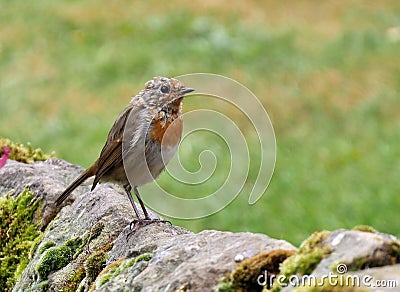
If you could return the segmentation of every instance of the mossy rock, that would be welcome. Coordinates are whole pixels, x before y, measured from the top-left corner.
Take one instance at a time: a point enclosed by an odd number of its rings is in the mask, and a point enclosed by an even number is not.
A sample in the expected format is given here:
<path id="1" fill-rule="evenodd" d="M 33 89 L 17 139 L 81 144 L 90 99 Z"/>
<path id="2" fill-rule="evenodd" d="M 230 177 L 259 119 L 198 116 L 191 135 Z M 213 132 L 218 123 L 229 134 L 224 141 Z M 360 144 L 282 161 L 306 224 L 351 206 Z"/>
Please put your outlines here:
<path id="1" fill-rule="evenodd" d="M 105 268 L 107 256 L 105 252 L 101 250 L 101 251 L 96 252 L 89 257 L 86 261 L 85 264 L 86 276 L 88 279 L 89 283 L 92 283 L 97 277 L 101 271 Z"/>
<path id="2" fill-rule="evenodd" d="M 349 271 L 356 271 L 371 268 L 397 264 L 400 263 L 400 243 L 394 240 L 392 243 L 384 245 L 377 251 L 372 254 L 368 255 L 369 256 L 355 258 L 352 262 L 348 263 L 348 262 L 344 263 Z M 336 266 L 331 268 L 334 272 Z"/>
<path id="3" fill-rule="evenodd" d="M 64 267 L 72 260 L 74 251 L 69 247 L 63 245 L 63 246 L 52 248 L 46 251 L 36 269 L 41 279 L 47 279 L 48 275 L 53 271 L 59 270 Z"/>
<path id="4" fill-rule="evenodd" d="M 41 202 L 34 200 L 34 195 L 30 190 L 25 190 L 15 198 L 8 193 L 0 199 L 0 256 L 1 260 L 0 269 L 0 286 L 3 291 L 10 291 L 18 280 L 29 261 L 29 254 L 32 247 L 35 243 L 35 239 L 41 236 L 39 229 L 39 222 L 35 222 L 35 213 L 38 209 Z"/>
<path id="5" fill-rule="evenodd" d="M 280 273 L 278 277 L 280 277 L 282 283 L 287 282 L 292 275 L 302 276 L 311 274 L 316 267 L 324 257 L 325 257 L 331 252 L 331 248 L 327 245 L 324 244 L 324 240 L 332 233 L 327 231 L 323 231 L 321 232 L 315 232 L 305 241 L 301 245 L 297 252 L 283 262 L 280 268 Z M 274 284 L 274 290 L 279 292 L 280 288 L 278 284 Z"/>
<path id="6" fill-rule="evenodd" d="M 37 272 L 41 280 L 46 280 L 49 274 L 60 269 L 64 267 L 73 260 L 73 258 L 77 256 L 77 251 L 81 250 L 83 243 L 84 245 L 83 241 L 80 237 L 76 237 L 65 242 L 63 245 L 55 247 L 54 246 L 47 249 L 42 256 L 36 268 Z"/>
<path id="7" fill-rule="evenodd" d="M 86 275 L 84 266 L 82 266 L 76 271 L 72 272 L 69 276 L 67 281 L 66 281 L 65 285 L 62 290 L 62 292 L 72 292 L 77 291 L 77 289 L 82 280 L 84 279 Z"/>
<path id="8" fill-rule="evenodd" d="M 239 263 L 235 269 L 223 279 L 216 289 L 217 292 L 236 291 L 262 291 L 264 285 L 268 288 L 270 288 L 275 277 L 280 271 L 280 264 L 287 258 L 294 254 L 295 251 L 291 250 L 283 250 L 279 249 L 277 250 L 273 250 L 269 252 L 259 254 L 253 257 L 246 259 Z"/>
<path id="9" fill-rule="evenodd" d="M 94 284 L 97 290 L 113 278 L 117 276 L 122 272 L 128 268 L 133 266 L 140 262 L 144 263 L 143 267 L 140 269 L 144 269 L 153 256 L 151 253 L 144 253 L 134 258 L 128 259 L 122 258 L 114 262 L 109 265 L 98 275 L 97 280 Z"/>
<path id="10" fill-rule="evenodd" d="M 39 254 L 43 254 L 45 251 L 51 247 L 56 246 L 56 243 L 54 242 L 46 242 L 42 244 L 39 249 Z"/>
<path id="11" fill-rule="evenodd" d="M 377 233 L 377 230 L 370 226 L 366 225 L 358 225 L 351 229 L 353 230 L 372 233 Z"/>
<path id="12" fill-rule="evenodd" d="M 103 286 L 106 283 L 113 277 L 117 276 L 120 273 L 121 269 L 119 268 L 121 264 L 125 261 L 125 258 L 121 258 L 116 261 L 108 265 L 98 276 L 99 276 L 99 280 L 97 282 L 96 286 L 99 287 Z"/>

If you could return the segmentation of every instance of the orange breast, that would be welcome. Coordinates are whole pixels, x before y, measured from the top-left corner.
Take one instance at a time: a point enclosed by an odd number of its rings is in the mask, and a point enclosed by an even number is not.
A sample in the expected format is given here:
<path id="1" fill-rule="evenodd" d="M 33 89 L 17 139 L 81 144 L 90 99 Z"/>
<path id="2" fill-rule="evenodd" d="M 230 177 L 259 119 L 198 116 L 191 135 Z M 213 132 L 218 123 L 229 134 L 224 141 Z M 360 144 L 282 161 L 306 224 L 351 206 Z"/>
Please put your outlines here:
<path id="1" fill-rule="evenodd" d="M 183 123 L 181 118 L 177 118 L 172 122 L 163 123 L 161 120 L 155 120 L 153 124 L 152 123 L 152 128 L 149 132 L 149 138 L 156 141 L 164 147 L 169 146 L 173 146 L 177 145 L 180 141 L 181 136 L 183 127 Z"/>

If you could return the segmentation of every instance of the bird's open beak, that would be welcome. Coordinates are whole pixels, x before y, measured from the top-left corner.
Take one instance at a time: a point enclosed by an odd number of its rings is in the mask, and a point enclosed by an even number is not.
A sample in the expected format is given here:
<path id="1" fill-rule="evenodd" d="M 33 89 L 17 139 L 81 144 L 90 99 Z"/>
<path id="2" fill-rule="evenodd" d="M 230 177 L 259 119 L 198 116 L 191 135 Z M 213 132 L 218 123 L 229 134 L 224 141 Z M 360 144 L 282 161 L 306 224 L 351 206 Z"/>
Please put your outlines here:
<path id="1" fill-rule="evenodd" d="M 184 87 L 180 89 L 180 94 L 183 95 L 187 94 L 194 91 L 196 89 L 190 88 L 188 88 Z"/>

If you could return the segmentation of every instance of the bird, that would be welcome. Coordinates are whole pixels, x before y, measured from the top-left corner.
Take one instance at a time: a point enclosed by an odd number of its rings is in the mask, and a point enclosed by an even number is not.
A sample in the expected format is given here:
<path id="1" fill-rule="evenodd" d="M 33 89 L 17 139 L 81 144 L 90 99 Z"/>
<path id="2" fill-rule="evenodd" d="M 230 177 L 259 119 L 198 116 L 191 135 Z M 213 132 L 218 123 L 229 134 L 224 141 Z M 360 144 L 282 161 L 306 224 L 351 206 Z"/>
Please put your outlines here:
<path id="1" fill-rule="evenodd" d="M 0 160 L 0 168 L 1 168 L 5 165 L 7 161 L 10 156 L 10 148 L 8 147 L 4 147 L 2 148 L 4 153 L 1 157 Z"/>
<path id="2" fill-rule="evenodd" d="M 144 89 L 134 96 L 126 108 L 119 114 L 110 130 L 106 141 L 97 160 L 77 177 L 58 197 L 55 202 L 56 208 L 60 207 L 67 197 L 80 185 L 89 178 L 94 178 L 91 191 L 95 189 L 98 183 L 111 182 L 121 185 L 125 191 L 134 210 L 136 217 L 130 224 L 132 232 L 143 226 L 158 222 L 170 222 L 165 220 L 151 219 L 139 193 L 138 187 L 153 181 L 158 177 L 177 150 L 181 137 L 183 128 L 182 111 L 183 99 L 185 95 L 195 90 L 187 87 L 177 79 L 158 76 L 145 83 Z M 131 194 L 132 188 L 145 217 L 142 219 Z M 132 223 L 135 227 L 132 231 Z"/>

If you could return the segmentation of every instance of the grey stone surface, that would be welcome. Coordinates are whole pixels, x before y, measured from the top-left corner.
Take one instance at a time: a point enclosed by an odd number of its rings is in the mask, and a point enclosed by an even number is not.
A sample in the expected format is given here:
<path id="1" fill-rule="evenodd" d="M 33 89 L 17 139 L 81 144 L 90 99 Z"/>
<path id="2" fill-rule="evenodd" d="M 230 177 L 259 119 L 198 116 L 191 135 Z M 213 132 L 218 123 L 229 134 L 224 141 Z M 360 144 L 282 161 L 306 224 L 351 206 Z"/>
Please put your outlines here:
<path id="1" fill-rule="evenodd" d="M 103 288 L 113 291 L 122 285 L 145 291 L 175 291 L 181 289 L 189 291 L 210 291 L 218 284 L 218 280 L 236 267 L 235 256 L 242 254 L 245 258 L 276 249 L 285 249 L 292 250 L 296 248 L 284 241 L 273 239 L 261 234 L 224 232 L 208 230 L 196 234 L 190 233 L 168 236 L 160 236 L 158 232 L 150 234 L 144 230 L 139 230 L 142 235 L 138 234 L 138 238 L 130 238 L 125 254 L 136 254 L 147 245 L 154 255 L 147 268 L 135 278 L 128 277 L 131 271 L 127 269 Z M 120 252 L 123 248 L 125 235 L 123 234 L 117 240 L 113 250 L 108 254 L 113 258 L 121 257 Z M 151 237 L 156 237 L 152 241 Z"/>
<path id="2" fill-rule="evenodd" d="M 325 244 L 329 246 L 332 250 L 328 257 L 324 258 L 319 264 L 312 274 L 318 277 L 325 275 L 334 270 L 338 263 L 344 263 L 349 270 L 352 268 L 360 269 L 365 267 L 355 267 L 361 260 L 367 262 L 363 265 L 382 266 L 391 264 L 390 254 L 393 246 L 397 242 L 397 238 L 388 234 L 358 231 L 354 230 L 347 230 L 341 229 L 331 233 L 329 237 L 325 239 Z"/>
<path id="3" fill-rule="evenodd" d="M 395 264 L 397 265 L 392 265 L 367 269 L 355 272 L 350 272 L 349 275 L 356 275 L 360 279 L 361 287 L 370 291 L 382 292 L 391 291 L 400 291 L 400 264 Z"/>
<path id="4" fill-rule="evenodd" d="M 38 246 L 33 253 L 29 263 L 13 291 L 60 291 L 68 287 L 82 291 L 212 291 L 220 279 L 236 267 L 235 258 L 249 258 L 258 254 L 278 249 L 295 250 L 293 246 L 285 241 L 273 239 L 261 234 L 223 232 L 211 230 L 206 230 L 196 234 L 182 228 L 164 223 L 154 224 L 141 228 L 134 234 L 128 237 L 130 230 L 129 223 L 134 219 L 133 210 L 122 189 L 112 184 L 101 184 L 91 193 L 86 186 L 79 188 L 66 206 L 59 211 L 55 210 L 53 204 L 59 194 L 83 169 L 57 159 L 50 160 L 29 165 L 10 161 L 0 170 L 0 193 L 4 194 L 13 189 L 15 196 L 27 186 L 37 194 L 44 202 L 43 215 L 49 223 Z M 376 232 L 364 232 L 352 230 L 337 230 L 330 233 L 322 244 L 330 248 L 330 253 L 325 256 L 311 274 L 320 277 L 336 271 L 334 267 L 343 262 L 349 270 L 343 274 L 365 279 L 365 276 L 370 277 L 370 284 L 362 286 L 370 291 L 388 291 L 386 286 L 391 285 L 392 291 L 400 291 L 400 264 L 400 247 L 397 237 Z M 49 252 L 65 245 L 67 241 L 79 237 L 83 243 L 66 265 L 49 273 L 45 279 L 40 279 L 37 270 L 38 265 Z M 104 255 L 104 261 L 92 280 L 88 262 L 91 257 L 99 253 Z M 43 247 L 49 242 L 54 243 L 53 247 L 43 251 Z M 72 281 L 80 270 L 81 274 L 77 282 Z M 294 287 L 288 287 L 283 291 L 293 291 Z M 150 217 L 157 218 L 157 214 L 150 212 Z M 54 215 L 58 216 L 50 222 Z"/>
<path id="5" fill-rule="evenodd" d="M 78 174 L 83 171 L 82 167 L 77 166 L 56 158 L 52 158 L 42 162 L 37 162 L 33 164 L 26 164 L 14 161 L 9 159 L 4 167 L 0 169 L 0 196 L 1 196 L 11 191 L 15 197 L 27 187 L 37 195 L 41 199 L 44 204 L 42 211 L 42 228 L 44 229 L 57 213 L 54 207 L 54 202 L 57 197 Z M 88 187 L 80 187 L 72 194 L 70 199 L 66 203 L 71 202 L 76 194 L 88 191 Z"/>
<path id="6" fill-rule="evenodd" d="M 400 262 L 400 243 L 398 239 L 392 235 L 375 232 L 366 232 L 354 230 L 347 230 L 341 229 L 332 232 L 323 242 L 323 247 L 327 247 L 331 250 L 329 254 L 321 260 L 310 276 L 318 282 L 318 279 L 331 279 L 328 280 L 332 287 L 337 287 L 342 286 L 343 291 L 350 288 L 361 289 L 364 291 L 391 291 L 400 291 L 400 265 L 396 264 Z M 291 291 L 297 291 L 295 287 L 290 286 L 283 289 L 284 292 Z M 308 286 L 305 277 L 299 287 Z M 312 284 L 311 287 L 321 287 L 321 284 Z"/>
<path id="7" fill-rule="evenodd" d="M 79 270 L 84 271 L 83 279 L 79 279 L 79 291 L 155 291 L 211 291 L 221 278 L 236 267 L 235 256 L 246 258 L 275 249 L 296 249 L 285 241 L 273 239 L 261 234 L 224 232 L 208 230 L 196 234 L 182 228 L 165 223 L 152 224 L 139 229 L 134 235 L 127 236 L 130 231 L 129 223 L 134 219 L 133 210 L 122 189 L 112 184 L 100 184 L 94 191 L 82 193 L 83 187 L 75 195 L 77 200 L 63 208 L 55 219 L 48 224 L 41 241 L 13 291 L 39 291 L 44 286 L 47 291 L 60 291 L 68 285 Z M 1 170 L 0 188 L 2 192 L 14 189 L 18 192 L 28 185 L 45 201 L 49 208 L 53 208 L 52 204 L 57 196 L 78 173 L 81 169 L 60 160 L 52 160 L 29 165 L 13 162 Z M 85 244 L 67 265 L 50 273 L 46 279 L 40 279 L 37 272 L 37 267 L 49 251 L 59 248 L 69 240 L 80 237 Z M 103 272 L 94 281 L 89 279 L 87 264 L 88 258 L 97 252 L 106 252 L 106 263 L 102 266 Z M 111 273 L 106 282 L 103 277 L 113 266 L 121 268 L 117 273 Z M 49 242 L 56 244 L 40 254 L 40 250 Z M 147 256 L 146 260 L 135 260 L 139 257 Z M 156 213 L 150 212 L 150 217 L 158 217 Z"/>

